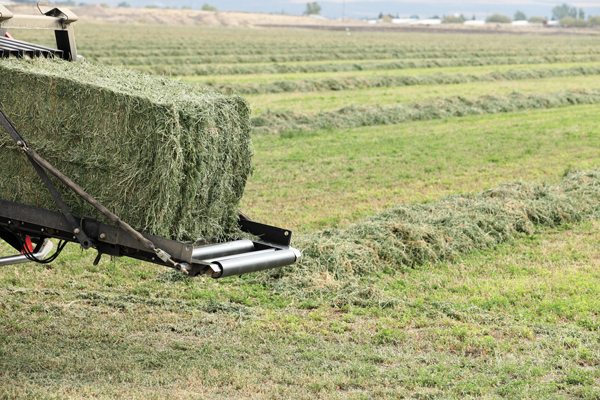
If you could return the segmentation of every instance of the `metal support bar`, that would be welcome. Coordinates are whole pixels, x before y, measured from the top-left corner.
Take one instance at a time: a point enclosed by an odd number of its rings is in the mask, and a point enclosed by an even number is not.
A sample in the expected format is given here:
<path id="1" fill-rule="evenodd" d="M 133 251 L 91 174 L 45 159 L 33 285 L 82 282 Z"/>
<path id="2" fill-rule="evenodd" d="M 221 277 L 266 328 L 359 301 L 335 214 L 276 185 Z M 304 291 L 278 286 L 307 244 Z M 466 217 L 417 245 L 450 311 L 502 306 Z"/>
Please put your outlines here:
<path id="1" fill-rule="evenodd" d="M 4 200 L 0 200 L 0 230 L 10 231 L 32 236 L 42 236 L 78 243 L 62 213 Z M 92 218 L 85 218 L 75 217 L 77 223 L 94 244 L 93 246 L 103 253 L 115 256 L 126 256 L 161 265 L 170 266 L 158 257 L 153 251 L 149 251 L 146 247 L 121 228 L 101 223 Z M 174 241 L 150 235 L 144 234 L 145 238 L 155 243 L 170 254 L 177 262 L 190 263 L 192 259 L 193 245 Z"/>
<path id="2" fill-rule="evenodd" d="M 11 18 L 0 22 L 0 27 L 10 29 L 21 29 L 44 30 L 64 30 L 61 18 L 39 15 L 15 15 Z"/>
<path id="3" fill-rule="evenodd" d="M 23 55 L 36 56 L 52 54 L 73 62 L 78 60 L 78 57 L 73 25 L 78 18 L 73 12 L 66 8 L 62 7 L 53 8 L 45 12 L 41 15 L 15 15 L 7 9 L 0 5 L 0 31 L 5 33 L 7 29 L 23 29 L 46 30 L 54 30 L 57 46 L 57 50 L 52 49 L 50 52 L 38 52 L 26 53 L 27 48 L 21 46 L 16 54 L 9 52 L 5 50 L 0 52 L 0 56 L 17 56 L 22 57 Z M 36 47 L 36 45 L 27 43 L 29 47 Z"/>
<path id="4" fill-rule="evenodd" d="M 14 17 L 14 15 L 12 12 L 2 5 L 0 5 L 0 22 L 3 21 L 10 19 Z"/>
<path id="5" fill-rule="evenodd" d="M 74 31 L 72 25 L 69 25 L 66 30 L 55 30 L 55 36 L 58 50 L 61 50 L 63 53 L 63 58 L 69 61 L 77 61 L 77 50 L 75 40 Z"/>
<path id="6" fill-rule="evenodd" d="M 16 256 L 12 256 L 0 258 L 0 266 L 4 266 L 20 264 L 30 262 L 32 261 L 24 255 L 18 255 Z M 44 259 L 53 248 L 53 245 L 51 241 L 47 239 L 45 239 L 43 244 L 39 252 L 33 254 L 33 256 L 39 259 Z"/>
<path id="7" fill-rule="evenodd" d="M 27 154 L 31 163 L 62 212 L 65 218 L 70 225 L 73 234 L 84 249 L 89 249 L 92 244 L 86 234 L 81 230 L 67 206 L 45 172 L 37 161 L 31 156 Z M 1 109 L 0 111 L 0 123 L 5 129 L 16 143 L 19 146 L 23 148 L 27 147 L 25 141 L 5 115 Z"/>
<path id="8" fill-rule="evenodd" d="M 205 274 L 217 278 L 243 274 L 293 264 L 299 259 L 300 253 L 294 248 L 244 240 L 216 245 L 194 248 L 192 244 L 188 244 L 144 234 L 147 239 L 169 252 L 175 261 L 189 266 L 187 271 L 190 276 Z M 72 242 L 76 242 L 65 219 L 61 213 L 0 199 L 0 238 L 3 238 L 2 232 L 12 232 L 24 235 L 40 236 Z M 174 267 L 163 261 L 125 231 L 117 227 L 101 223 L 90 217 L 81 218 L 76 217 L 77 222 L 92 241 L 100 254 L 129 257 L 165 266 Z M 236 253 L 226 256 L 216 257 L 215 248 L 223 250 L 227 248 L 237 247 Z M 205 258 L 204 262 L 192 259 L 193 254 L 199 254 L 197 250 L 203 250 L 201 257 L 206 257 L 210 252 L 214 258 Z M 237 252 L 242 246 L 246 247 L 246 251 Z M 235 243 L 230 247 L 225 245 Z"/>

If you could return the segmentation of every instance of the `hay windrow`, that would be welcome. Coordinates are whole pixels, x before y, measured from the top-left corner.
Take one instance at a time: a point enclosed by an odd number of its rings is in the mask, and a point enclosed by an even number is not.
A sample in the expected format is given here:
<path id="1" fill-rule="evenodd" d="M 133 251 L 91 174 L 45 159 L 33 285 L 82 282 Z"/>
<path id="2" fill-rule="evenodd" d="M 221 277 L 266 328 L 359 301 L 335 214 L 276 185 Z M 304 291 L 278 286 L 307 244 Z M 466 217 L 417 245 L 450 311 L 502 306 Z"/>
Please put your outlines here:
<path id="1" fill-rule="evenodd" d="M 472 99 L 457 97 L 440 98 L 390 107 L 384 107 L 376 105 L 349 106 L 336 111 L 315 113 L 311 114 L 288 111 L 267 111 L 251 119 L 255 133 L 274 134 L 289 131 L 305 131 L 323 129 L 395 124 L 407 121 L 428 120 L 479 114 L 492 114 L 506 112 L 514 112 L 529 109 L 544 109 L 579 104 L 595 104 L 600 103 L 600 89 L 591 90 L 573 90 L 544 94 L 529 94 L 513 93 L 507 96 L 483 96 Z"/>
<path id="2" fill-rule="evenodd" d="M 483 82 L 510 81 L 536 79 L 542 79 L 555 77 L 600 75 L 600 67 L 590 66 L 581 66 L 570 68 L 547 68 L 501 71 L 492 72 L 478 75 L 468 74 L 453 74 L 441 73 L 420 75 L 377 76 L 328 78 L 320 79 L 307 79 L 280 81 L 266 83 L 244 84 L 209 82 L 205 84 L 227 94 L 257 94 L 303 92 L 334 91 L 374 88 L 411 86 L 420 85 L 441 85 Z"/>
<path id="3" fill-rule="evenodd" d="M 71 63 L 54 60 L 0 60 L 0 78 L 6 90 L 0 91 L 0 106 L 32 147 L 55 166 L 121 218 L 143 232 L 179 240 L 194 240 L 199 237 L 222 237 L 232 230 L 237 219 L 237 207 L 251 170 L 250 111 L 248 104 L 238 96 L 226 97 L 212 90 L 123 69 L 112 68 L 90 63 Z M 6 161 L 0 164 L 0 198 L 46 208 L 57 209 L 52 199 L 24 155 L 19 151 L 5 132 L 0 137 L 0 157 Z M 96 211 L 61 185 L 56 185 L 74 214 L 100 217 Z"/>
<path id="4" fill-rule="evenodd" d="M 343 230 L 329 230 L 297 237 L 292 244 L 302 251 L 303 256 L 299 264 L 266 273 L 256 278 L 272 286 L 279 292 L 289 292 L 301 287 L 303 292 L 314 293 L 325 293 L 327 287 L 350 288 L 358 289 L 356 279 L 365 279 L 386 271 L 396 271 L 417 266 L 455 260 L 458 256 L 475 251 L 489 249 L 523 234 L 533 235 L 537 225 L 550 227 L 600 217 L 600 169 L 585 171 L 568 171 L 560 182 L 556 184 L 514 182 L 502 184 L 481 193 L 450 196 L 430 204 L 410 204 L 394 207 L 381 214 L 367 218 Z"/>
<path id="5" fill-rule="evenodd" d="M 470 66 L 542 64 L 555 63 L 588 62 L 600 61 L 600 55 L 584 55 L 572 56 L 567 56 L 519 57 L 500 57 L 444 59 L 405 60 L 389 61 L 332 63 L 298 64 L 279 63 L 247 65 L 241 64 L 219 65 L 147 65 L 136 67 L 137 69 L 156 74 L 196 76 L 219 75 L 273 74 L 334 72 L 376 70 L 389 70 L 423 68 L 457 67 Z"/>
<path id="6" fill-rule="evenodd" d="M 176 51 L 170 50 L 140 51 L 130 50 L 125 52 L 117 51 L 111 52 L 111 56 L 107 57 L 106 48 L 102 52 L 85 50 L 86 58 L 113 65 L 141 66 L 148 65 L 165 65 L 164 57 L 176 58 L 176 63 L 171 61 L 170 64 L 184 65 L 207 64 L 280 63 L 343 60 L 443 59 L 458 59 L 514 57 L 570 56 L 595 55 L 600 53 L 598 49 L 592 48 L 575 49 L 571 51 L 529 49 L 518 51 L 453 51 L 407 52 L 400 50 L 391 51 L 384 46 L 369 46 L 369 48 L 360 50 L 356 48 L 339 48 L 333 47 L 307 50 L 293 49 L 275 49 L 265 50 L 260 54 L 241 54 L 243 50 L 232 48 L 228 51 L 223 49 L 202 50 L 202 55 L 198 55 L 196 51 Z"/>

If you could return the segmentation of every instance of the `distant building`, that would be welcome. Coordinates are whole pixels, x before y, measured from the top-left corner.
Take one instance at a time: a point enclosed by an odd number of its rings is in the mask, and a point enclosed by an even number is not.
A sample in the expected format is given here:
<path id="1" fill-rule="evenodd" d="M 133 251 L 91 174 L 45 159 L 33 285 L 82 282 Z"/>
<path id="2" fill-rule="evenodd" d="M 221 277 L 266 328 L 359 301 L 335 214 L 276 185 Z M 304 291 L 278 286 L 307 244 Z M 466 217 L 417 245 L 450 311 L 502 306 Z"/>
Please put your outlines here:
<path id="1" fill-rule="evenodd" d="M 418 20 L 412 20 L 412 22 L 410 22 L 410 25 L 424 25 L 426 26 L 437 25 L 441 24 L 441 20 L 439 19 L 420 19 Z"/>
<path id="2" fill-rule="evenodd" d="M 483 20 L 468 20 L 464 22 L 464 25 L 481 26 L 485 25 L 487 23 Z"/>
<path id="3" fill-rule="evenodd" d="M 407 18 L 395 18 L 391 20 L 392 23 L 397 24 L 409 24 L 417 19 Z"/>
<path id="4" fill-rule="evenodd" d="M 526 20 L 519 20 L 517 21 L 513 21 L 512 20 L 511 25 L 518 26 L 524 26 L 529 25 L 529 22 Z"/>

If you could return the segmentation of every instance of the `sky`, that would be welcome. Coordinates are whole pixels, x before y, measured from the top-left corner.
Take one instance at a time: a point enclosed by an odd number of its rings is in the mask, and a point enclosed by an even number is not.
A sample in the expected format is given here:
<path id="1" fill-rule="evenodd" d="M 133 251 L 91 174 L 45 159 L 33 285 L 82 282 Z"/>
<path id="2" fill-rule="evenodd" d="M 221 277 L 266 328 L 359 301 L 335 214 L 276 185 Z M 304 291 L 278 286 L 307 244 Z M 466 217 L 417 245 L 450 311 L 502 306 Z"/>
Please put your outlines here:
<path id="1" fill-rule="evenodd" d="M 418 2 L 402 0 L 375 1 L 355 0 L 327 0 L 329 1 L 317 1 L 322 8 L 322 15 L 329 18 L 340 18 L 344 13 L 346 17 L 362 19 L 366 17 L 377 17 L 380 13 L 396 15 L 407 17 L 415 14 L 422 18 L 447 15 L 457 13 L 469 18 L 475 15 L 477 19 L 484 19 L 488 15 L 495 13 L 501 13 L 512 17 L 517 10 L 523 11 L 528 17 L 535 16 L 551 17 L 551 11 L 554 6 L 562 4 L 566 1 L 516 0 L 499 1 L 488 0 L 453 1 L 447 0 L 427 0 Z M 142 7 L 146 5 L 171 6 L 180 7 L 186 5 L 198 10 L 205 3 L 215 6 L 220 10 L 300 14 L 306 9 L 306 0 L 277 0 L 273 1 L 263 0 L 126 0 L 133 6 Z M 600 0 L 578 0 L 569 4 L 578 8 L 583 8 L 587 15 L 600 15 Z M 113 7 L 123 0 L 102 0 Z M 100 3 L 101 0 L 93 0 L 88 2 Z"/>

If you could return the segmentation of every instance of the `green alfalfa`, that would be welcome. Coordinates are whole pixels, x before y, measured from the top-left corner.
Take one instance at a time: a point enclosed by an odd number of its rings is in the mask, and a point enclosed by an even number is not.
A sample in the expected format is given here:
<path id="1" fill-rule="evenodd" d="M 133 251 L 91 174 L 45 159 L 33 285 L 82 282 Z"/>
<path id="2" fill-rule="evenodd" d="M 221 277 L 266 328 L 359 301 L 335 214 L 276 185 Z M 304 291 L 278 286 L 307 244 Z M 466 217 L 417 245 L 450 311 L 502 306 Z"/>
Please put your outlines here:
<path id="1" fill-rule="evenodd" d="M 467 115 L 522 111 L 528 109 L 536 109 L 551 108 L 579 104 L 595 104 L 600 103 L 600 90 L 591 90 L 573 90 L 542 94 L 529 94 L 513 93 L 507 96 L 492 95 L 482 96 L 472 99 L 458 96 L 434 99 L 388 107 L 376 105 L 352 106 L 345 107 L 339 110 L 314 113 L 301 113 L 289 111 L 266 111 L 251 119 L 255 133 L 274 134 L 289 131 L 308 131 L 322 129 L 397 124 L 407 121 L 428 120 Z"/>
<path id="2" fill-rule="evenodd" d="M 570 68 L 546 68 L 499 71 L 482 74 L 453 74 L 441 73 L 417 75 L 390 75 L 355 77 L 335 77 L 316 79 L 287 80 L 265 83 L 245 84 L 206 82 L 207 85 L 227 94 L 256 94 L 302 92 L 333 91 L 388 87 L 396 87 L 422 85 L 440 85 L 482 82 L 511 81 L 519 80 L 542 79 L 554 77 L 583 76 L 600 74 L 600 67 L 590 66 L 582 66 Z"/>
<path id="3" fill-rule="evenodd" d="M 378 61 L 366 61 L 327 63 L 309 63 L 303 64 L 281 63 L 214 65 L 166 65 L 142 66 L 136 67 L 140 70 L 155 74 L 196 76 L 223 75 L 271 74 L 302 73 L 341 72 L 375 70 L 388 70 L 432 68 L 502 65 L 548 64 L 555 63 L 586 62 L 593 62 L 600 61 L 600 55 L 569 55 L 565 56 L 508 57 L 482 57 L 446 59 L 400 60 Z"/>

